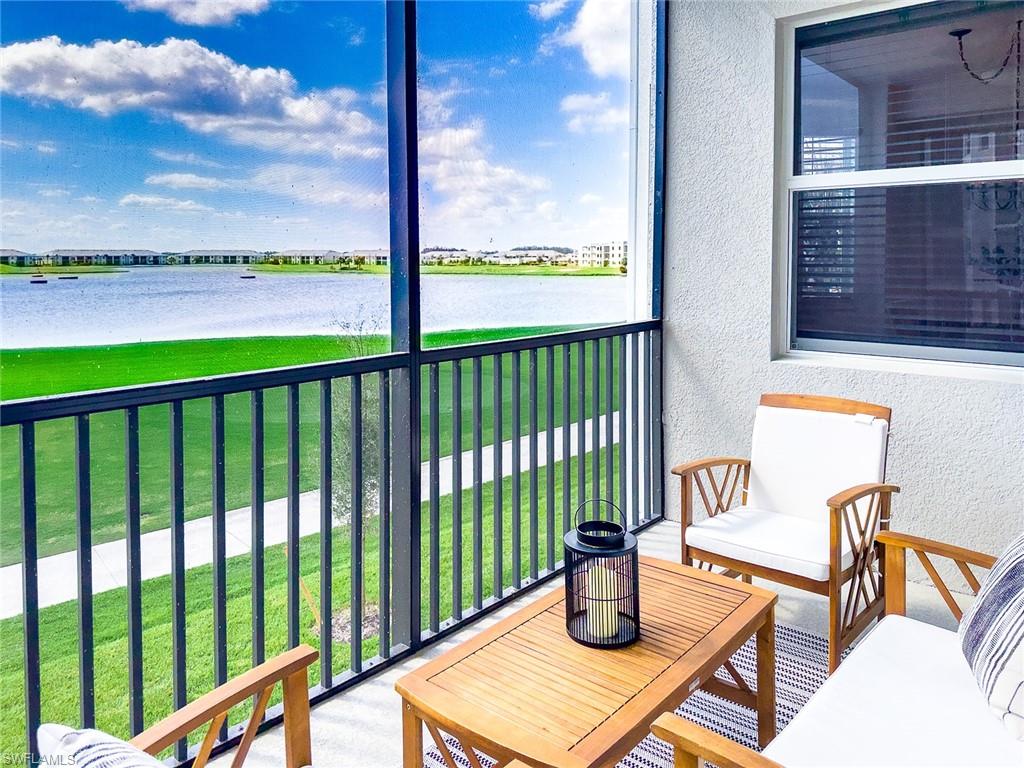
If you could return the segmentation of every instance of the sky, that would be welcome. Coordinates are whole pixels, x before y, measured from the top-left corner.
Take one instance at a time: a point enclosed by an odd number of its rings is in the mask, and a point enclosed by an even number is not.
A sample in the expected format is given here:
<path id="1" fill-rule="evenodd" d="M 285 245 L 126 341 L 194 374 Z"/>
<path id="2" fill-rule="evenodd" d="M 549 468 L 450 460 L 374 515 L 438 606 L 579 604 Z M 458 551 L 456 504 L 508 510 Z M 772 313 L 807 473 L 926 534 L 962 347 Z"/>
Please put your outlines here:
<path id="1" fill-rule="evenodd" d="M 192 249 L 385 248 L 389 246 L 384 53 L 384 3 L 246 0 L 107 0 L 100 2 L 37 2 L 0 2 L 0 246 L 34 252 L 60 248 L 144 248 L 162 252 Z M 421 245 L 500 249 L 523 245 L 578 246 L 627 237 L 629 56 L 629 8 L 627 0 L 456 2 L 420 1 L 418 11 Z"/>

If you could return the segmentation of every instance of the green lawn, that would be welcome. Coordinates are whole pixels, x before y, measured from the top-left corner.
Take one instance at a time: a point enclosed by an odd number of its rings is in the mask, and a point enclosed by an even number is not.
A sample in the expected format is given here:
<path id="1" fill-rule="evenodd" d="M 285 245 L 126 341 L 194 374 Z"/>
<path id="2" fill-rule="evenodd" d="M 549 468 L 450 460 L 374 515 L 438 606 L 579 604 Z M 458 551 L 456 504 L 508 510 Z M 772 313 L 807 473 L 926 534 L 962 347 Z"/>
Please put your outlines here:
<path id="1" fill-rule="evenodd" d="M 625 274 L 617 267 L 587 267 L 583 268 L 566 266 L 538 265 L 505 266 L 489 264 L 481 265 L 421 265 L 420 272 L 425 275 L 440 274 L 471 275 L 530 276 L 617 276 Z M 350 274 L 356 273 L 377 274 L 390 274 L 390 268 L 386 266 L 370 265 L 355 266 L 324 264 L 261 264 L 249 266 L 249 270 L 257 272 L 298 273 L 327 273 Z"/>
<path id="2" fill-rule="evenodd" d="M 21 267 L 4 264 L 0 264 L 0 275 L 13 275 L 30 276 L 36 274 L 78 274 L 124 272 L 128 270 L 114 266 L 87 265 L 65 266 L 43 266 Z"/>
<path id="3" fill-rule="evenodd" d="M 97 727 L 118 735 L 128 736 L 126 593 L 122 588 L 97 595 L 94 602 Z M 76 603 L 71 602 L 43 609 L 40 614 L 42 720 L 77 724 L 79 707 Z M 149 724 L 172 711 L 171 640 L 171 589 L 169 576 L 143 582 L 143 660 L 145 721 Z M 211 567 L 205 566 L 187 571 L 187 685 L 190 700 L 213 687 Z M 21 617 L 0 621 L 0 726 L 0 754 L 13 754 L 23 750 L 24 728 L 23 664 L 21 652 Z M 251 663 L 251 559 L 246 555 L 229 559 L 227 569 L 229 673 L 242 673 Z M 266 549 L 266 655 L 272 655 L 286 648 L 286 564 L 283 545 Z M 442 620 L 452 614 L 452 495 L 441 499 L 437 530 L 439 542 L 439 613 Z M 350 601 L 350 540 L 348 526 L 334 528 L 333 601 L 335 613 L 347 612 Z M 367 519 L 363 536 L 365 605 L 376 606 L 379 600 L 379 533 L 375 516 Z M 472 601 L 472 490 L 462 493 L 462 605 L 469 608 Z M 491 595 L 494 569 L 493 514 L 494 484 L 483 485 L 483 589 L 485 597 Z M 502 583 L 507 587 L 513 583 L 511 501 L 513 478 L 505 478 L 501 485 L 503 502 Z M 315 605 L 319 606 L 319 534 L 301 541 L 300 569 Z M 428 505 L 422 505 L 423 627 L 427 627 L 429 608 L 430 517 Z M 529 574 L 529 475 L 522 475 L 522 578 Z M 561 559 L 562 503 L 562 467 L 555 464 L 554 560 Z M 541 490 L 538 507 L 539 565 L 543 571 L 547 557 L 546 537 L 545 468 L 538 475 Z M 301 609 L 301 640 L 319 647 L 313 611 L 304 603 Z M 350 649 L 347 644 L 334 643 L 333 670 L 337 674 L 349 668 Z M 570 460 L 571 496 L 574 505 L 578 499 L 576 458 Z M 379 652 L 376 636 L 363 641 L 363 658 L 371 658 Z M 232 713 L 231 722 L 240 722 L 250 710 L 248 702 Z M 320 679 L 317 665 L 311 671 L 311 684 Z"/>
<path id="4" fill-rule="evenodd" d="M 0 354 L 0 371 L 5 399 L 110 386 L 114 382 L 139 383 L 333 359 L 351 355 L 355 346 L 384 345 L 383 337 L 359 343 L 336 336 L 170 342 L 78 349 L 6 351 Z M 74 424 L 69 418 L 36 425 L 38 544 L 41 557 L 75 548 Z M 93 537 L 96 544 L 124 537 L 124 412 L 109 412 L 90 416 Z M 161 405 L 140 408 L 140 490 L 143 533 L 169 526 L 169 407 Z M 209 398 L 184 403 L 186 519 L 211 515 L 211 406 Z M 244 393 L 225 397 L 225 465 L 227 509 L 248 505 L 250 498 L 250 398 Z M 0 565 L 20 561 L 20 481 L 18 428 L 0 429 Z M 265 497 L 269 500 L 287 495 L 285 391 L 279 388 L 265 392 Z M 300 387 L 300 484 L 303 491 L 318 487 L 320 431 L 317 384 Z M 452 363 L 439 368 L 440 455 L 451 452 Z M 521 328 L 431 335 L 430 345 L 455 344 L 516 335 L 532 335 L 545 329 Z M 482 362 L 482 442 L 488 445 L 493 439 L 493 362 L 489 357 Z M 462 362 L 462 450 L 470 449 L 474 424 L 471 406 L 472 364 Z M 502 368 L 502 438 L 511 438 L 512 358 L 506 354 Z M 529 354 L 522 354 L 520 435 L 527 433 L 529 421 Z M 377 420 L 376 375 L 364 377 L 364 417 L 371 427 Z M 541 353 L 538 363 L 538 428 L 545 429 L 543 405 L 546 401 L 546 357 Z M 561 350 L 555 350 L 555 426 L 562 424 Z M 592 406 L 591 371 L 592 345 L 587 345 L 585 407 L 589 415 Z M 424 460 L 426 456 L 429 396 L 428 373 L 423 371 Z M 578 418 L 578 396 L 574 356 L 573 385 L 570 392 L 571 420 Z M 343 386 L 336 397 L 338 419 L 346 418 L 347 391 Z M 602 377 L 607 378 L 602 354 Z"/>

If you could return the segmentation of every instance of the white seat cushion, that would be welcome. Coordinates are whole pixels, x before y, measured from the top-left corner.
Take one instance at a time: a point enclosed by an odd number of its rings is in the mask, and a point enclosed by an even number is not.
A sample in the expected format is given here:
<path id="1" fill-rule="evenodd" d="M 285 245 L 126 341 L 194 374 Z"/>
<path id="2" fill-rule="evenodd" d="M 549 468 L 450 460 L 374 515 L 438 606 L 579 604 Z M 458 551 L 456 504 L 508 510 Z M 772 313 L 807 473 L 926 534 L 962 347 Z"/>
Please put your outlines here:
<path id="1" fill-rule="evenodd" d="M 816 520 L 775 513 L 747 506 L 728 511 L 687 526 L 685 535 L 687 545 L 726 557 L 819 581 L 827 581 L 829 572 L 829 516 L 823 509 Z M 844 535 L 843 540 L 842 569 L 852 564 L 852 552 Z"/>
<path id="2" fill-rule="evenodd" d="M 887 421 L 864 415 L 851 415 L 800 409 L 759 406 L 756 412 L 752 438 L 750 475 L 747 506 L 817 520 L 827 511 L 827 500 L 836 494 L 856 485 L 883 481 L 888 425 Z"/>
<path id="3" fill-rule="evenodd" d="M 1024 763 L 1024 745 L 1014 739 L 991 714 L 962 653 L 956 633 L 900 616 L 887 616 L 856 648 L 763 753 L 788 768 L 833 766 L 924 768 L 1020 768 Z"/>

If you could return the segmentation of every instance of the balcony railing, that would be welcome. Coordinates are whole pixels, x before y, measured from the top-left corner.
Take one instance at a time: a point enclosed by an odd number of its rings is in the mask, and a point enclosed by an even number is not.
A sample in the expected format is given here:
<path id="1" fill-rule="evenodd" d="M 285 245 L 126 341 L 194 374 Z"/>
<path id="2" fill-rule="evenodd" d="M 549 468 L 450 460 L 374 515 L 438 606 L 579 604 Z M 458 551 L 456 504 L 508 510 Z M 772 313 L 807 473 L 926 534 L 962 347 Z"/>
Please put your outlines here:
<path id="1" fill-rule="evenodd" d="M 661 517 L 661 322 L 649 321 L 559 334 L 273 370 L 5 403 L 0 412 L 0 425 L 19 434 L 22 613 L 0 621 L 5 637 L 21 647 L 4 651 L 3 667 L 24 679 L 24 697 L 11 697 L 5 709 L 4 750 L 35 749 L 35 729 L 42 720 L 74 722 L 129 736 L 254 663 L 302 641 L 320 647 L 320 664 L 311 671 L 310 696 L 315 700 L 335 694 L 559 573 L 562 566 L 561 540 L 580 501 L 597 496 L 612 499 L 636 530 Z M 56 521 L 75 517 L 64 549 L 74 550 L 77 584 L 52 583 L 48 552 L 60 552 Z M 93 556 L 98 539 L 123 543 L 123 572 L 100 584 Z M 74 467 L 73 509 L 64 507 L 50 485 L 55 465 Z M 395 382 L 415 374 L 422 383 L 422 403 Z M 241 726 L 223 727 L 222 747 L 239 738 Z M 189 758 L 189 744 L 182 740 L 172 752 L 178 762 Z M 422 450 L 401 446 L 401 434 L 412 434 Z M 280 710 L 269 708 L 264 725 L 278 722 Z M 410 498 L 418 517 L 396 501 Z M 229 721 L 242 721 L 243 707 Z"/>

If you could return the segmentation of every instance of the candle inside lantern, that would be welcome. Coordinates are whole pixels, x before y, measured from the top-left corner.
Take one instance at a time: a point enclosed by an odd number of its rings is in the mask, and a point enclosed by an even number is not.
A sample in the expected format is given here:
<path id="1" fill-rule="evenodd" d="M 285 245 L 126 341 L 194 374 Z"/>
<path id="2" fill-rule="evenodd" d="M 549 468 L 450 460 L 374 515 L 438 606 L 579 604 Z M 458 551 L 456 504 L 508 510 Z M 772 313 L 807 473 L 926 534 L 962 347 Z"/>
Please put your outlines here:
<path id="1" fill-rule="evenodd" d="M 588 570 L 588 600 L 586 618 L 588 632 L 593 638 L 607 638 L 616 636 L 619 631 L 618 600 L 616 575 L 614 571 L 595 562 Z"/>

